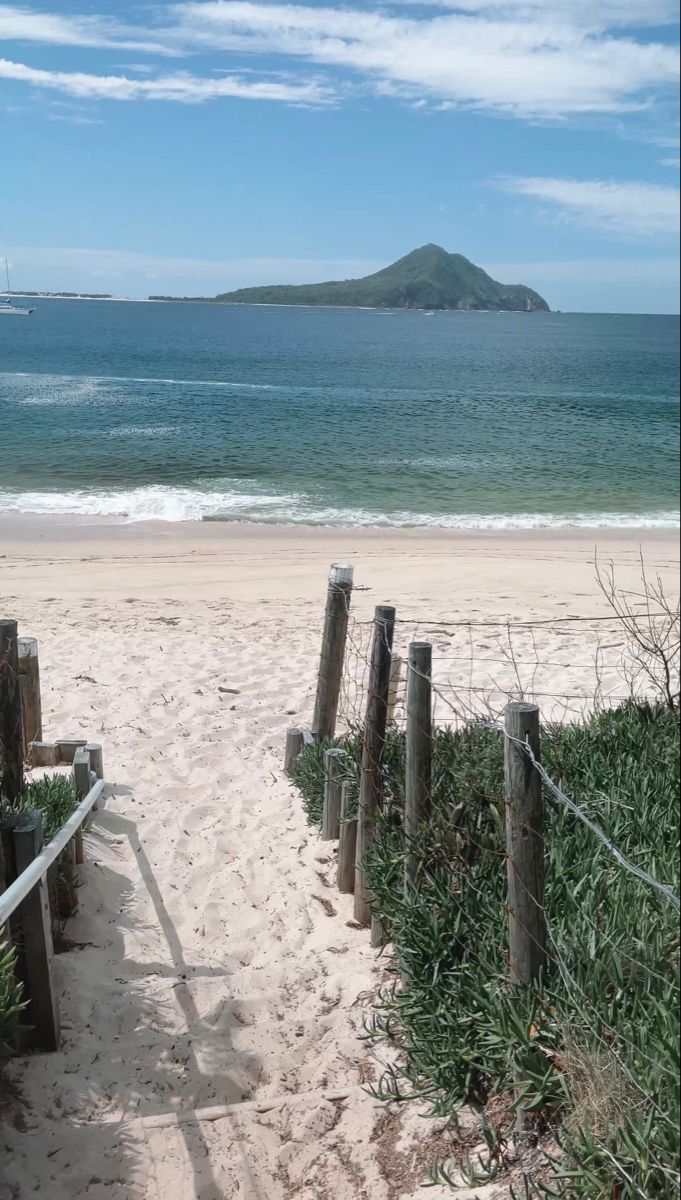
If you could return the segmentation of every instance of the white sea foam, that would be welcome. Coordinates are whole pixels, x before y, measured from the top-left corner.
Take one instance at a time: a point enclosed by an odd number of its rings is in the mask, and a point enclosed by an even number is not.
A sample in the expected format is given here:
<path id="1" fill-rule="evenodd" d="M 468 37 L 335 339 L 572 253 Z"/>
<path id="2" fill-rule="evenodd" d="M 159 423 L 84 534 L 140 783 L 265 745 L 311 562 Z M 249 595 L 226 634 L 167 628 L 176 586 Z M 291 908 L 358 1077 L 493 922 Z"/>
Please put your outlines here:
<path id="1" fill-rule="evenodd" d="M 160 437 L 173 435 L 181 431 L 182 427 L 178 425 L 137 426 L 131 425 L 114 427 L 102 436 L 116 440 L 119 437 Z"/>
<path id="2" fill-rule="evenodd" d="M 322 506 L 310 496 L 295 494 L 271 494 L 221 487 L 210 490 L 193 487 L 170 487 L 155 485 L 131 489 L 96 491 L 75 490 L 64 492 L 36 491 L 19 492 L 0 490 L 0 513 L 68 515 L 117 518 L 126 522 L 153 521 L 185 522 L 217 519 L 279 524 L 302 524 L 328 526 L 403 528 L 438 528 L 467 531 L 555 529 L 644 528 L 677 529 L 681 523 L 679 513 L 675 511 L 636 513 L 599 512 L 482 514 L 478 513 L 438 514 L 405 511 L 382 513 L 365 509 Z"/>
<path id="3" fill-rule="evenodd" d="M 99 403 L 101 398 L 101 387 L 98 381 L 93 379 L 65 379 L 50 376 L 37 380 L 31 377 L 31 390 L 17 401 L 23 406 L 33 407 L 82 405 L 92 406 Z"/>
<path id="4" fill-rule="evenodd" d="M 29 380 L 36 391 L 36 396 L 22 397 L 19 402 L 23 404 L 50 404 L 82 402 L 108 384 L 148 384 L 168 386 L 263 391 L 281 391 L 279 385 L 228 380 L 210 380 L 117 376 L 85 376 L 61 375 L 20 372 L 0 373 L 0 378 L 19 381 Z"/>
<path id="5" fill-rule="evenodd" d="M 156 520 L 175 522 L 200 521 L 210 517 L 224 515 L 226 519 L 253 520 L 262 509 L 275 508 L 279 505 L 296 505 L 296 495 L 273 496 L 233 491 L 203 491 L 199 489 L 154 485 L 127 490 L 95 492 L 77 490 L 61 493 L 42 491 L 18 493 L 0 491 L 0 513 L 13 513 L 113 517 L 129 522 Z"/>

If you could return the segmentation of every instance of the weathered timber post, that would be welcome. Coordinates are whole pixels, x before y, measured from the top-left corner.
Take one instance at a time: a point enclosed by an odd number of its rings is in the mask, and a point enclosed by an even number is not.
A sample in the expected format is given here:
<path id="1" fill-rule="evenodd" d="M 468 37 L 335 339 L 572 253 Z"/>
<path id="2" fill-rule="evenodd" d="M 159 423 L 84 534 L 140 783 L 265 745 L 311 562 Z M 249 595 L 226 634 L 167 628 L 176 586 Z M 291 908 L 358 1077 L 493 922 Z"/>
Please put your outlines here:
<path id="1" fill-rule="evenodd" d="M 431 810 L 432 765 L 432 646 L 428 643 L 411 643 L 409 651 L 407 709 L 405 791 L 405 835 L 407 846 L 407 853 L 405 861 L 405 885 L 407 890 L 415 885 L 417 880 L 418 862 L 416 847 L 419 831 L 428 820 Z"/>
<path id="2" fill-rule="evenodd" d="M 77 853 L 76 838 L 72 838 L 68 844 L 52 866 L 48 871 L 48 881 L 51 891 L 51 898 L 52 915 L 55 928 L 62 922 L 73 916 L 78 908 L 77 879 Z"/>
<path id="3" fill-rule="evenodd" d="M 284 770 L 286 774 L 290 774 L 291 770 L 304 748 L 304 733 L 302 729 L 294 728 L 287 731 L 284 764 Z"/>
<path id="4" fill-rule="evenodd" d="M 91 767 L 90 758 L 90 754 L 86 746 L 84 746 L 76 751 L 73 762 L 73 776 L 78 802 L 82 801 L 90 790 L 90 771 Z"/>
<path id="5" fill-rule="evenodd" d="M 90 760 L 90 773 L 91 781 L 93 775 L 99 780 L 104 780 L 103 753 L 103 749 L 101 744 L 95 743 L 88 743 L 85 748 L 89 754 Z M 106 807 L 106 801 L 104 797 L 100 797 L 95 803 L 93 811 L 98 811 Z"/>
<path id="6" fill-rule="evenodd" d="M 73 776 L 78 804 L 82 801 L 90 790 L 90 775 L 91 765 L 90 754 L 86 746 L 76 751 L 73 762 Z M 74 838 L 75 860 L 76 865 L 82 865 L 84 860 L 83 829 L 82 825 Z"/>
<path id="7" fill-rule="evenodd" d="M 90 769 L 95 775 L 98 780 L 104 780 L 103 757 L 103 749 L 101 744 L 93 743 L 88 743 L 85 748 L 89 754 L 90 758 Z"/>
<path id="8" fill-rule="evenodd" d="M 539 762 L 540 752 L 540 713 L 538 707 L 524 703 L 512 703 L 507 706 L 505 718 L 505 777 L 510 967 L 512 984 L 527 984 L 536 979 L 546 961 L 546 924 L 544 906 L 544 816 L 541 779 L 525 749 L 526 744 Z"/>
<path id="9" fill-rule="evenodd" d="M 330 569 L 322 647 L 312 731 L 316 739 L 323 741 L 334 739 L 342 678 L 354 573 L 353 566 L 337 564 Z"/>
<path id="10" fill-rule="evenodd" d="M 345 756 L 345 751 L 338 749 L 332 749 L 325 752 L 324 756 L 325 764 L 325 780 L 323 814 L 321 836 L 323 841 L 331 841 L 339 839 L 340 833 L 340 824 L 342 781 L 341 775 L 342 761 Z"/>
<path id="11" fill-rule="evenodd" d="M 57 764 L 73 764 L 75 755 L 78 750 L 84 748 L 87 744 L 87 739 L 71 739 L 67 740 L 61 740 L 56 743 Z"/>
<path id="12" fill-rule="evenodd" d="M 375 612 L 368 699 L 365 719 L 358 815 L 354 914 L 358 923 L 368 927 L 371 922 L 371 896 L 366 877 L 365 860 L 375 837 L 376 814 L 383 802 L 383 759 L 387 722 L 387 705 L 396 609 L 389 606 L 379 606 Z"/>
<path id="13" fill-rule="evenodd" d="M 399 697 L 399 691 L 403 662 L 402 658 L 398 655 L 393 655 L 391 665 L 390 680 L 388 698 L 388 703 L 387 722 L 389 726 L 395 724 L 395 714 Z"/>
<path id="14" fill-rule="evenodd" d="M 20 637 L 18 641 L 18 660 L 24 746 L 24 753 L 28 758 L 30 745 L 35 741 L 41 742 L 43 736 L 38 644 L 36 638 Z"/>
<path id="15" fill-rule="evenodd" d="M 0 887 L 3 891 L 14 882 L 17 876 L 14 852 L 13 830 L 18 816 L 17 811 L 11 811 L 5 807 L 0 810 Z M 12 924 L 15 917 L 11 917 L 9 921 L 4 927 L 0 926 L 0 937 L 12 944 L 14 940 Z"/>
<path id="16" fill-rule="evenodd" d="M 28 1002 L 26 1022 L 30 1029 L 30 1040 L 38 1048 L 50 1051 L 58 1051 L 60 1043 L 60 1025 L 56 991 L 53 975 L 54 956 L 47 879 L 43 876 L 17 908 L 15 918 L 20 933 L 17 945 L 20 973 Z M 18 816 L 13 832 L 15 864 L 18 876 L 27 869 L 42 849 L 43 837 L 42 815 L 38 813 L 23 813 Z"/>
<path id="17" fill-rule="evenodd" d="M 337 879 L 339 891 L 344 894 L 353 894 L 355 885 L 355 872 L 357 829 L 357 799 L 354 786 L 351 781 L 347 780 L 342 783 L 338 867 L 338 875 Z"/>
<path id="18" fill-rule="evenodd" d="M 505 717 L 505 779 L 510 967 L 510 978 L 513 986 L 529 985 L 538 977 L 546 961 L 546 942 L 547 936 L 544 902 L 544 817 L 541 779 L 525 747 L 529 748 L 538 762 L 540 755 L 540 713 L 538 707 L 524 703 L 512 703 L 507 706 Z M 516 1133 L 522 1135 L 526 1128 L 525 1114 L 519 1105 L 516 1118 Z M 521 1071 L 517 1067 L 513 1073 L 517 1083 L 521 1080 Z"/>
<path id="19" fill-rule="evenodd" d="M 23 764 L 24 760 L 20 685 L 19 683 L 17 622 L 13 620 L 0 620 L 0 802 L 10 806 L 18 800 L 24 789 Z"/>

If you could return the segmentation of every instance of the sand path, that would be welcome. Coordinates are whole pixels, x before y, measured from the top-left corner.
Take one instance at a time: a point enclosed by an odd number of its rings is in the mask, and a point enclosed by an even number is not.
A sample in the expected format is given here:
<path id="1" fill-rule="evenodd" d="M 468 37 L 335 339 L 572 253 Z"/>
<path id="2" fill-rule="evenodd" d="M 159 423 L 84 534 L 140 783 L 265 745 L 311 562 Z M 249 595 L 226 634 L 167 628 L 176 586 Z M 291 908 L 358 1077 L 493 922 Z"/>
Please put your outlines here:
<path id="1" fill-rule="evenodd" d="M 357 1037 L 382 972 L 363 932 L 352 927 L 352 903 L 335 891 L 334 852 L 307 829 L 297 798 L 280 771 L 285 729 L 309 718 L 317 661 L 325 566 L 334 558 L 355 557 L 360 583 L 372 591 L 357 594 L 357 612 L 367 618 L 375 602 L 393 599 L 429 615 L 475 608 L 479 612 L 531 611 L 550 616 L 595 600 L 587 545 L 569 543 L 552 561 L 543 542 L 518 570 L 516 547 L 504 558 L 463 542 L 470 572 L 456 607 L 450 600 L 463 561 L 437 546 L 312 540 L 277 544 L 256 539 L 194 543 L 124 539 L 118 531 L 112 541 L 4 541 L 3 607 L 40 640 L 45 736 L 84 736 L 103 743 L 112 796 L 88 835 L 80 914 L 67 929 L 78 948 L 57 959 L 65 1042 L 60 1053 L 15 1061 L 10 1069 L 20 1095 L 0 1128 L 5 1177 L 0 1176 L 0 1200 L 22 1200 L 39 1192 L 53 1200 L 228 1200 L 247 1197 L 383 1200 L 416 1194 L 425 1163 L 439 1152 L 439 1127 L 377 1106 L 361 1087 L 381 1072 L 372 1047 Z M 633 580 L 635 544 L 614 542 L 622 568 Z M 674 568 L 672 543 L 662 539 L 652 551 L 666 573 Z M 195 1112 L 227 1104 L 235 1110 L 215 1121 Z M 480 580 L 499 581 L 483 595 Z"/>

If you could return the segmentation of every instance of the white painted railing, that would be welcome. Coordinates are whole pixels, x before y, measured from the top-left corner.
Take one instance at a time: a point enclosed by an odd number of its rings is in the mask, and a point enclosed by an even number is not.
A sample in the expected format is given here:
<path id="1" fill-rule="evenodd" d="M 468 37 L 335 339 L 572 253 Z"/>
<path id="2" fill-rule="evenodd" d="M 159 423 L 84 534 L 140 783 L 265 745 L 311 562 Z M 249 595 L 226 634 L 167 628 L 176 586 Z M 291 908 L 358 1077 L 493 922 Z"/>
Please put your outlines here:
<path id="1" fill-rule="evenodd" d="M 101 796 L 106 784 L 101 780 L 97 780 L 67 822 L 31 863 L 0 897 L 0 926 L 4 925 L 41 879 L 78 831 Z"/>

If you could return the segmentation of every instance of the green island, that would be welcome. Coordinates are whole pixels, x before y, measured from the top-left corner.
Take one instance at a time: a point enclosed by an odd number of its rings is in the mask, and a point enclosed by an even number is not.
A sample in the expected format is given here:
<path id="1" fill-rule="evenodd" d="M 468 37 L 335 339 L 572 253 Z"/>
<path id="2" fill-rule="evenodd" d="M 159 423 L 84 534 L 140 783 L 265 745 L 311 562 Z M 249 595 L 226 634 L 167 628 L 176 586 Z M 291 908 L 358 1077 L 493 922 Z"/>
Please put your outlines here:
<path id="1" fill-rule="evenodd" d="M 430 244 L 412 252 L 384 269 L 360 279 L 300 285 L 275 285 L 245 288 L 211 297 L 150 296 L 149 300 L 184 301 L 242 304 L 359 307 L 391 309 L 550 312 L 549 305 L 537 292 L 523 285 L 499 283 L 462 255 L 449 253 L 441 247 Z"/>

